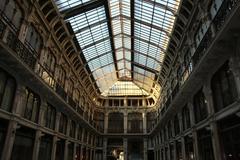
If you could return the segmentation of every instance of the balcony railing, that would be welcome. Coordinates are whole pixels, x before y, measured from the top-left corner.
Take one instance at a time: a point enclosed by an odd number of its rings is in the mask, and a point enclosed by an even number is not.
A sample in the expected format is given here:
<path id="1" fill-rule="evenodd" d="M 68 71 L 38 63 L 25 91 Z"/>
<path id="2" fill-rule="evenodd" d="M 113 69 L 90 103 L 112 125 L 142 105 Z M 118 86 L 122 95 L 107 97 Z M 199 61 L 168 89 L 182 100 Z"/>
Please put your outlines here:
<path id="1" fill-rule="evenodd" d="M 17 33 L 18 35 L 18 31 L 17 29 L 14 25 L 5 15 L 1 10 L 0 12 L 0 41 L 1 41 L 14 51 L 13 53 L 25 64 L 39 77 L 51 88 L 66 102 L 75 110 L 82 116 L 84 115 L 84 112 L 81 107 L 77 107 L 77 103 L 70 97 L 67 97 L 67 94 L 60 84 L 61 83 L 58 83 L 53 74 L 49 70 L 49 69 L 44 66 L 40 63 L 38 59 L 39 55 L 31 46 L 28 42 L 22 43 L 18 38 Z M 95 127 L 93 122 L 90 124 L 97 129 L 100 127 L 96 128 L 96 124 Z M 88 116 L 84 118 L 88 119 Z M 102 131 L 101 129 L 98 131 Z"/>

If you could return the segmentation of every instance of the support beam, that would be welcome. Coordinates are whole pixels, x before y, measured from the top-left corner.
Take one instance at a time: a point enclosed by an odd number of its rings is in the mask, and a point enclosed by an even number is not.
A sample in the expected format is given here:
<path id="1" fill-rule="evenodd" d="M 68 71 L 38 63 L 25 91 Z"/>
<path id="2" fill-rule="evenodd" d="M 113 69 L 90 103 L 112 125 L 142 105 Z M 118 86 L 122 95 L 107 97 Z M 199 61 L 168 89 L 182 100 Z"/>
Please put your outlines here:
<path id="1" fill-rule="evenodd" d="M 60 13 L 64 15 L 64 19 L 67 19 L 82 13 L 89 11 L 98 7 L 103 6 L 104 2 L 105 1 L 94 0 L 92 1 L 87 2 L 83 4 L 81 4 L 76 6 L 65 10 Z"/>
<path id="2" fill-rule="evenodd" d="M 110 21 L 111 17 L 109 12 L 108 1 L 105 1 L 105 10 L 106 16 L 108 20 L 107 23 L 108 24 L 108 28 L 110 39 L 112 51 L 115 51 L 115 49 L 113 37 L 111 22 Z M 115 62 L 116 60 L 116 56 L 115 52 L 112 53 L 113 59 Z M 114 65 L 115 67 L 116 72 L 118 69 L 118 67 L 116 63 Z M 116 77 L 119 78 L 119 75 L 117 71 L 116 73 Z"/>

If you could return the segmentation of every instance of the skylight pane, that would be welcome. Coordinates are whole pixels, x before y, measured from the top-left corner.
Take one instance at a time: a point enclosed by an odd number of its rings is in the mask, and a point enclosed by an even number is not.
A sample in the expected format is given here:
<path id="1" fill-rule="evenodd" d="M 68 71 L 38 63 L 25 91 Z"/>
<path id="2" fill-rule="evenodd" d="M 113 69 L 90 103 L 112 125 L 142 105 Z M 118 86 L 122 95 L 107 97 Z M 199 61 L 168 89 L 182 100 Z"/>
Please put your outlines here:
<path id="1" fill-rule="evenodd" d="M 61 11 L 71 8 L 75 7 L 79 5 L 81 5 L 91 0 L 55 0 L 55 2 L 59 9 Z"/>
<path id="2" fill-rule="evenodd" d="M 110 80 L 113 84 L 116 80 L 116 76 L 111 75 L 111 71 L 116 74 L 115 68 L 113 64 L 112 50 L 109 36 L 109 32 L 107 22 L 104 5 L 100 7 L 96 8 L 81 14 L 75 16 L 68 19 L 72 27 L 80 46 L 82 49 L 83 54 L 94 77 L 100 90 L 103 91 L 111 86 Z"/>
<path id="3" fill-rule="evenodd" d="M 129 74 L 126 71 L 126 66 L 124 61 L 126 60 L 125 57 L 125 48 L 131 49 L 131 40 L 130 36 L 131 32 L 131 22 L 129 18 L 125 18 L 124 16 L 130 17 L 130 0 L 121 0 L 123 1 L 115 0 L 110 0 L 109 3 L 110 12 L 111 18 L 111 22 L 113 33 L 114 39 L 114 43 L 115 49 L 123 48 L 123 49 L 116 51 L 116 56 L 117 60 L 123 59 L 122 61 L 118 62 L 117 61 L 118 71 L 120 75 L 121 73 L 121 77 L 128 77 Z"/>
<path id="4" fill-rule="evenodd" d="M 132 96 L 130 95 L 134 96 L 145 95 L 149 95 L 146 91 L 140 88 L 134 83 L 131 81 L 118 81 L 107 91 L 109 92 L 105 93 L 106 95 L 113 96 L 127 96 L 125 95 Z"/>

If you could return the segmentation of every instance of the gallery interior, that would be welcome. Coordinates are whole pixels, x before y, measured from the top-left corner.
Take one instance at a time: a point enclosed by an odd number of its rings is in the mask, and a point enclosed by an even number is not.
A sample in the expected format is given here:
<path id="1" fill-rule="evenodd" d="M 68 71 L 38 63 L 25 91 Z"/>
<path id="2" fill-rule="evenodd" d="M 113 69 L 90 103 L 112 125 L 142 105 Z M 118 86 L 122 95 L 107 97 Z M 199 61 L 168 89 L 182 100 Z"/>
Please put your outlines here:
<path id="1" fill-rule="evenodd" d="M 0 160 L 240 160 L 240 4 L 240 0 L 0 0 Z"/>

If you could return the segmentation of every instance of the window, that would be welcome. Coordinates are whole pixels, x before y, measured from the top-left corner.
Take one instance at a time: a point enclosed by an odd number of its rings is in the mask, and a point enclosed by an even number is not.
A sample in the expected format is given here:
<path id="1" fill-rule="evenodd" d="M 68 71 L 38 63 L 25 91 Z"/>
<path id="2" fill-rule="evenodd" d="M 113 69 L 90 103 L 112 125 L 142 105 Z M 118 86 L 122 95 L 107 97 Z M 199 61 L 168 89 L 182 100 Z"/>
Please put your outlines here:
<path id="1" fill-rule="evenodd" d="M 111 133 L 122 133 L 124 131 L 123 124 L 123 113 L 110 113 L 108 117 L 109 117 L 108 120 L 108 132 Z"/>
<path id="2" fill-rule="evenodd" d="M 20 27 L 23 17 L 22 11 L 21 10 L 17 3 L 13 0 L 1 0 L 0 9 L 0 11 L 4 11 L 3 12 L 8 19 L 13 25 L 12 28 L 16 31 L 20 29 Z"/>
<path id="3" fill-rule="evenodd" d="M 70 136 L 73 138 L 75 138 L 76 124 L 72 119 L 70 129 Z"/>
<path id="4" fill-rule="evenodd" d="M 70 80 L 66 83 L 68 83 L 68 87 L 67 91 L 69 96 L 72 97 L 73 95 L 73 82 L 74 81 Z"/>
<path id="5" fill-rule="evenodd" d="M 185 137 L 185 148 L 186 156 L 186 160 L 193 160 L 195 156 L 194 154 L 193 143 L 192 135 L 189 135 Z"/>
<path id="6" fill-rule="evenodd" d="M 233 74 L 231 71 L 227 62 L 215 73 L 211 81 L 211 85 L 213 93 L 213 98 L 215 110 L 218 111 L 227 106 L 233 103 L 237 98 L 237 92 Z"/>
<path id="7" fill-rule="evenodd" d="M 39 149 L 38 160 L 51 160 L 52 145 L 53 145 L 52 137 L 48 135 L 43 135 L 45 136 L 41 137 L 41 141 Z"/>
<path id="8" fill-rule="evenodd" d="M 78 140 L 80 140 L 81 142 L 82 138 L 82 128 L 79 124 L 78 133 Z"/>
<path id="9" fill-rule="evenodd" d="M 49 72 L 53 75 L 54 75 L 56 62 L 56 59 L 53 53 L 49 50 L 48 53 L 47 51 L 45 56 L 44 63 L 44 67 L 46 67 Z"/>
<path id="10" fill-rule="evenodd" d="M 169 139 L 173 137 L 172 132 L 172 130 L 171 121 L 169 121 L 167 126 L 168 132 L 168 137 Z"/>
<path id="11" fill-rule="evenodd" d="M 239 160 L 240 158 L 240 141 L 239 137 L 240 133 L 240 118 L 239 113 L 238 113 L 230 116 L 219 121 L 218 124 L 220 133 L 220 137 L 222 153 L 223 154 L 222 157 L 225 157 L 225 160 Z"/>
<path id="12" fill-rule="evenodd" d="M 65 146 L 65 141 L 63 139 L 59 139 L 61 140 L 57 141 L 56 153 L 55 156 L 56 154 L 55 160 L 64 160 L 64 156 L 65 152 L 64 154 Z"/>
<path id="13" fill-rule="evenodd" d="M 11 160 L 32 160 L 32 155 L 33 151 L 34 141 L 35 136 L 34 131 L 28 128 L 21 126 L 20 129 L 17 130 L 15 137 L 14 144 L 11 156 Z M 19 156 L 20 155 L 22 156 Z"/>
<path id="14" fill-rule="evenodd" d="M 182 149 L 182 145 L 180 140 L 176 142 L 176 160 L 182 160 L 183 158 Z"/>
<path id="15" fill-rule="evenodd" d="M 56 110 L 52 105 L 48 104 L 47 103 L 47 107 L 45 112 L 44 121 L 45 121 L 44 126 L 50 128 L 50 129 L 54 129 L 55 125 L 56 114 Z"/>
<path id="16" fill-rule="evenodd" d="M 27 119 L 37 123 L 38 121 L 39 110 L 40 104 L 40 99 L 38 95 L 33 92 L 29 89 L 26 88 L 25 91 L 26 100 L 24 106 L 25 108 L 24 115 L 23 117 Z"/>
<path id="17" fill-rule="evenodd" d="M 198 122 L 199 122 L 203 120 L 208 117 L 207 103 L 206 99 L 202 91 L 202 88 L 201 90 L 197 92 L 197 93 L 194 97 L 194 105 L 195 121 Z"/>
<path id="18" fill-rule="evenodd" d="M 131 133 L 139 133 L 143 132 L 143 122 L 142 113 L 129 113 L 128 116 L 128 132 Z"/>
<path id="19" fill-rule="evenodd" d="M 59 132 L 64 133 L 62 134 L 66 134 L 67 128 L 67 121 L 68 123 L 67 116 L 65 114 L 61 113 L 59 125 Z"/>
<path id="20" fill-rule="evenodd" d="M 43 44 L 42 38 L 40 34 L 38 32 L 33 25 L 34 24 L 32 24 L 28 26 L 26 38 L 25 42 L 30 50 L 34 50 L 37 54 L 40 53 L 40 50 Z"/>
<path id="21" fill-rule="evenodd" d="M 180 128 L 178 115 L 175 115 L 174 122 L 174 126 L 175 136 L 179 134 L 180 132 Z"/>
<path id="22" fill-rule="evenodd" d="M 68 158 L 66 159 L 71 160 L 75 159 L 73 158 L 74 152 L 74 145 L 75 144 L 71 143 L 69 144 L 68 145 Z"/>
<path id="23" fill-rule="evenodd" d="M 59 71 L 58 80 L 62 87 L 63 88 L 65 88 L 65 83 L 66 73 L 62 66 L 60 68 L 59 66 Z"/>
<path id="24" fill-rule="evenodd" d="M 187 105 L 183 108 L 182 113 L 182 118 L 183 130 L 185 130 L 191 127 L 190 116 L 190 114 L 188 106 Z"/>
<path id="25" fill-rule="evenodd" d="M 11 111 L 12 106 L 14 99 L 16 84 L 15 80 L 8 74 L 0 68 L 0 109 L 2 109 L 7 111 Z"/>
<path id="26" fill-rule="evenodd" d="M 76 89 L 74 89 L 73 94 L 73 100 L 76 102 L 80 101 L 79 100 L 79 95 L 80 95 L 78 90 Z"/>
<path id="27" fill-rule="evenodd" d="M 8 124 L 7 121 L 0 119 L 0 157 L 1 157 L 5 141 L 5 138 L 7 131 Z"/>
<path id="28" fill-rule="evenodd" d="M 201 160 L 214 160 L 213 150 L 212 143 L 210 127 L 208 125 L 207 127 L 202 129 L 197 132 L 198 137 L 199 151 L 200 152 L 199 155 L 201 155 Z"/>

